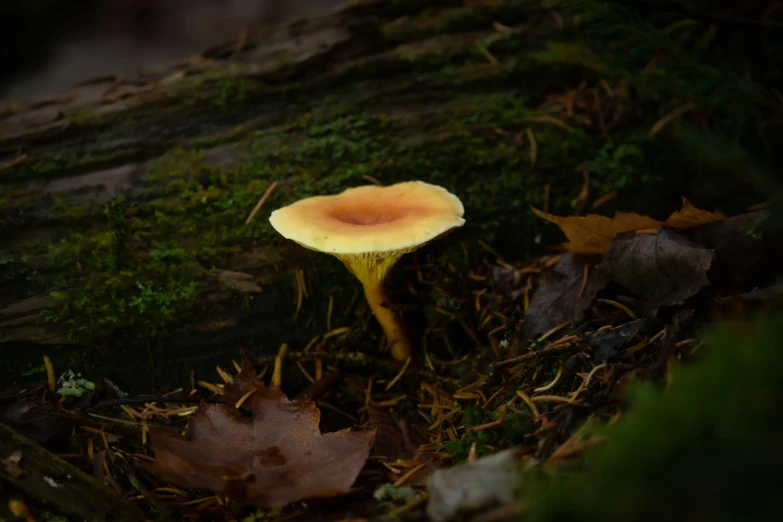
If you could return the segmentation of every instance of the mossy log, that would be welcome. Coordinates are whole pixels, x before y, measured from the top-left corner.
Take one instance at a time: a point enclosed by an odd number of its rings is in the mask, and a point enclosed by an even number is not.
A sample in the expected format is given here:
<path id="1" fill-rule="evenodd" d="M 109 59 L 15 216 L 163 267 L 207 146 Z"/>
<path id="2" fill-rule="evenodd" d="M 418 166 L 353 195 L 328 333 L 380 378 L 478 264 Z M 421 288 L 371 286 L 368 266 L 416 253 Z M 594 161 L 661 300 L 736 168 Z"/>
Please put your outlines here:
<path id="1" fill-rule="evenodd" d="M 666 171 L 632 159 L 620 169 L 596 169 L 585 184 L 585 162 L 603 154 L 615 125 L 624 136 L 633 128 L 622 115 L 612 120 L 588 112 L 567 122 L 540 108 L 550 94 L 565 93 L 582 83 L 593 85 L 612 73 L 565 53 L 558 62 L 552 55 L 575 32 L 570 20 L 535 1 L 472 2 L 415 0 L 388 2 L 360 2 L 323 18 L 293 22 L 211 48 L 183 63 L 130 78 L 97 78 L 53 99 L 0 105 L 0 349 L 3 353 L 2 388 L 41 378 L 43 354 L 50 355 L 58 372 L 68 368 L 111 378 L 129 390 L 146 390 L 213 377 L 212 368 L 238 358 L 240 346 L 253 353 L 274 353 L 284 341 L 301 349 L 315 335 L 339 326 L 364 324 L 357 284 L 337 261 L 285 243 L 266 222 L 270 210 L 305 196 L 335 192 L 360 184 L 420 179 L 445 186 L 465 201 L 467 227 L 421 253 L 463 266 L 476 265 L 485 251 L 474 247 L 479 238 L 511 259 L 521 259 L 536 243 L 556 241 L 555 229 L 542 226 L 528 210 L 530 204 L 565 213 L 573 212 L 572 201 L 587 189 L 596 198 L 620 184 L 627 189 L 604 209 L 627 207 L 639 184 L 648 184 L 643 199 L 650 207 L 657 204 L 649 187 Z M 657 183 L 662 199 L 675 206 L 688 178 L 674 173 L 675 183 Z M 244 223 L 256 203 L 275 181 L 276 187 L 252 222 Z M 303 282 L 301 309 L 297 315 L 297 281 Z M 645 154 L 644 145 L 634 142 L 632 153 Z M 417 306 L 439 299 L 426 293 Z M 334 313 L 327 319 L 329 298 L 334 298 Z"/>
<path id="2" fill-rule="evenodd" d="M 0 423 L 0 459 L 4 464 L 0 469 L 0 482 L 3 486 L 1 496 L 0 517 L 14 518 L 7 511 L 14 501 L 22 501 L 26 496 L 47 507 L 82 520 L 93 522 L 142 522 L 146 518 L 139 507 L 123 498 L 120 494 L 94 479 L 79 469 L 50 453 L 39 444 L 21 435 L 4 424 Z"/>

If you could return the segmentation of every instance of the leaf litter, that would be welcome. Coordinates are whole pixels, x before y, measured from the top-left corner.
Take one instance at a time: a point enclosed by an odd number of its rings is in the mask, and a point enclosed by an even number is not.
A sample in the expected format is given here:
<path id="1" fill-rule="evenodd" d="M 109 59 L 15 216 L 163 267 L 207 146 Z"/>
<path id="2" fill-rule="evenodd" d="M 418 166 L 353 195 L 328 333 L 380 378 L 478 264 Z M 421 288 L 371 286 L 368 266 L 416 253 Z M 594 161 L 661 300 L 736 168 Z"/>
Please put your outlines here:
<path id="1" fill-rule="evenodd" d="M 82 399 L 58 397 L 38 388 L 0 396 L 0 419 L 9 419 L 15 426 L 142 506 L 151 518 L 203 520 L 284 520 L 396 518 L 415 511 L 413 519 L 423 517 L 425 499 L 431 516 L 447 518 L 475 506 L 515 501 L 508 492 L 520 467 L 552 469 L 577 462 L 585 450 L 605 442 L 587 427 L 586 418 L 613 423 L 625 411 L 619 406 L 629 382 L 646 379 L 668 383 L 670 365 L 699 357 L 699 331 L 693 318 L 707 315 L 704 304 L 691 299 L 669 317 L 639 299 L 658 290 L 609 270 L 609 277 L 595 269 L 597 260 L 575 254 L 603 255 L 620 265 L 651 260 L 622 250 L 623 241 L 639 241 L 637 251 L 658 235 L 684 237 L 693 242 L 687 248 L 714 252 L 715 259 L 703 273 L 702 252 L 685 251 L 685 242 L 674 241 L 669 271 L 656 270 L 653 280 L 677 273 L 682 258 L 700 286 L 682 292 L 674 283 L 659 300 L 702 295 L 739 300 L 742 308 L 765 308 L 781 291 L 773 276 L 779 271 L 780 243 L 760 232 L 765 213 L 752 213 L 725 219 L 721 213 L 699 210 L 687 202 L 664 222 L 634 213 L 617 213 L 614 218 L 592 215 L 567 218 L 533 210 L 541 217 L 561 226 L 569 241 L 566 254 L 527 259 L 520 264 L 487 261 L 454 269 L 416 269 L 419 283 L 411 283 L 421 296 L 436 290 L 458 305 L 444 314 L 423 297 L 418 304 L 444 321 L 432 320 L 421 337 L 422 361 L 403 372 L 373 352 L 362 322 L 347 327 L 351 344 L 325 333 L 315 340 L 318 350 L 290 350 L 283 356 L 255 356 L 257 367 L 314 365 L 325 373 L 313 386 L 320 408 L 305 399 L 289 400 L 281 391 L 265 387 L 244 366 L 236 377 L 219 368 L 220 383 L 201 382 L 199 388 L 124 399 L 90 390 Z M 350 506 L 325 513 L 330 503 L 301 503 L 250 513 L 229 497 L 252 500 L 258 480 L 270 480 L 267 473 L 293 462 L 307 471 L 331 476 L 328 436 L 343 432 L 359 438 L 357 448 L 342 448 L 353 457 L 339 484 L 297 486 L 292 475 L 280 480 L 290 498 L 355 488 L 369 498 L 375 490 L 383 500 L 368 507 L 352 497 Z M 639 106 L 628 102 L 631 82 L 622 80 L 612 87 L 603 82 L 590 89 L 584 84 L 562 96 L 549 94 L 540 109 L 570 118 L 572 125 L 599 126 L 609 141 L 607 130 L 633 122 Z M 183 75 L 215 65 L 202 59 L 135 84 L 112 78 L 88 99 L 63 100 L 32 113 L 35 121 L 21 121 L 22 132 L 66 124 L 61 115 L 95 103 L 97 114 L 134 106 L 153 81 L 174 85 Z M 261 466 L 262 459 L 275 460 L 278 439 L 266 447 L 255 431 L 267 414 L 284 418 L 284 425 L 264 428 L 292 435 L 285 448 L 296 452 L 298 442 L 316 442 L 321 470 L 302 451 L 284 464 Z M 490 489 L 480 478 L 499 460 L 505 480 Z M 531 128 L 527 128 L 532 165 L 536 165 L 538 146 Z M 342 420 L 342 430 L 326 433 L 319 429 L 320 425 Z M 352 385 L 341 387 L 334 375 L 352 372 Z M 171 484 L 148 472 L 163 465 Z M 654 126 L 654 135 L 673 119 L 667 116 Z M 22 153 L 0 169 L 28 160 Z M 70 434 L 66 448 L 51 442 Z M 570 130 L 572 126 L 549 116 L 548 121 Z M 373 429 L 377 431 L 372 449 L 365 449 Z M 302 432 L 284 431 L 289 420 Z M 430 476 L 429 487 L 421 486 L 421 477 Z M 206 436 L 208 444 L 201 445 L 195 435 Z M 15 471 L 16 456 L 5 464 Z M 399 377 L 394 390 L 385 387 Z M 329 500 L 339 505 L 344 495 Z M 190 418 L 185 435 L 179 433 Z M 613 498 L 597 500 L 612 505 Z"/>
<path id="2" fill-rule="evenodd" d="M 612 240 L 601 264 L 596 269 L 610 279 L 622 285 L 644 300 L 659 306 L 672 305 L 696 295 L 703 287 L 709 284 L 707 273 L 715 258 L 714 250 L 702 248 L 673 231 L 668 229 L 663 229 L 656 235 L 623 235 Z"/>
<path id="3" fill-rule="evenodd" d="M 539 334 L 543 334 L 558 325 L 568 321 L 577 321 L 582 318 L 584 310 L 590 306 L 597 295 L 605 286 L 608 282 L 608 278 L 602 273 L 589 274 L 590 266 L 585 260 L 581 260 L 574 254 L 569 252 L 563 255 L 546 279 L 535 293 L 530 303 L 523 326 L 524 339 L 528 340 Z M 587 273 L 589 278 L 584 279 Z"/>
<path id="4" fill-rule="evenodd" d="M 568 250 L 576 253 L 595 254 L 604 254 L 610 243 L 618 234 L 641 230 L 656 229 L 662 226 L 667 226 L 671 228 L 688 228 L 726 219 L 721 213 L 702 210 L 693 206 L 687 199 L 683 198 L 683 205 L 681 210 L 673 212 L 667 220 L 663 222 L 635 213 L 619 212 L 612 218 L 594 214 L 590 214 L 586 216 L 562 217 L 540 211 L 531 207 L 536 215 L 559 226 L 570 241 L 563 246 Z"/>
<path id="5" fill-rule="evenodd" d="M 703 253 L 731 252 L 729 243 L 717 243 L 719 226 L 747 230 L 734 217 L 686 229 L 658 228 L 654 234 L 629 231 L 611 239 L 604 256 L 566 253 L 538 257 L 519 265 L 490 261 L 459 268 L 449 264 L 405 267 L 417 271 L 416 296 L 437 280 L 439 294 L 453 302 L 447 319 L 426 329 L 420 342 L 426 349 L 420 362 L 401 369 L 378 355 L 350 351 L 349 342 L 362 325 L 343 326 L 312 339 L 318 350 L 290 350 L 243 360 L 236 376 L 218 368 L 221 383 L 198 382 L 213 395 L 175 390 L 160 396 L 117 398 L 99 387 L 80 398 L 63 398 L 59 408 L 73 408 L 75 412 L 43 410 L 53 420 L 60 415 L 81 434 L 70 452 L 86 454 L 85 467 L 99 469 L 104 480 L 114 483 L 149 512 L 168 510 L 196 520 L 235 520 L 253 504 L 270 520 L 309 520 L 315 510 L 333 510 L 327 519 L 397 517 L 414 510 L 441 521 L 475 508 L 504 520 L 518 516 L 514 480 L 521 469 L 559 466 L 575 462 L 586 449 L 603 444 L 603 438 L 585 428 L 586 415 L 608 422 L 619 414 L 623 391 L 635 380 L 663 378 L 669 359 L 691 360 L 699 346 L 695 309 L 679 308 L 676 321 L 652 311 L 642 299 L 651 297 L 638 281 L 605 269 L 611 260 L 624 266 L 649 263 L 647 240 L 674 251 L 659 278 L 683 271 L 694 276 L 686 293 L 680 285 L 686 277 L 675 277 L 669 292 L 701 295 L 710 286 L 730 295 L 736 284 L 723 288 Z M 272 365 L 304 368 L 314 363 L 322 376 L 292 399 L 261 381 Z M 0 416 L 19 418 L 35 404 L 46 404 L 48 392 L 35 391 L 3 397 Z M 774 285 L 754 299 L 740 298 L 743 307 L 764 307 L 779 291 Z M 736 233 L 737 241 L 763 237 L 767 253 L 776 243 L 753 228 L 752 233 Z M 753 293 L 757 278 L 741 282 L 742 295 Z M 504 479 L 487 487 L 487 472 Z M 697 264 L 683 254 L 695 249 Z M 729 268 L 737 256 L 723 258 Z M 691 305 L 706 314 L 704 304 Z"/>
<path id="6" fill-rule="evenodd" d="M 234 382 L 225 386 L 220 397 L 229 403 L 200 405 L 188 422 L 186 439 L 161 429 L 152 432 L 152 446 L 156 460 L 148 469 L 181 486 L 205 489 L 262 507 L 280 507 L 304 498 L 325 498 L 347 493 L 365 464 L 375 434 L 374 430 L 355 431 L 348 429 L 322 434 L 319 428 L 320 412 L 310 399 L 289 400 L 281 391 L 267 387 L 258 379 L 251 363 L 246 358 L 242 369 Z M 246 417 L 241 414 L 240 408 L 249 412 L 253 416 Z"/>

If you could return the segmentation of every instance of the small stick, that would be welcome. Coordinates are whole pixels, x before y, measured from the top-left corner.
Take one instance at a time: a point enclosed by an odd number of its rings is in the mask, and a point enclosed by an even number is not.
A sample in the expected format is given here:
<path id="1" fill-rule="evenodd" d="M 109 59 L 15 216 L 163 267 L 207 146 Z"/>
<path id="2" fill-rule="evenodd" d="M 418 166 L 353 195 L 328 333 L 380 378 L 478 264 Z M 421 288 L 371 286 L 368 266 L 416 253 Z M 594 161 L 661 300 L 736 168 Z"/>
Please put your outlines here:
<path id="1" fill-rule="evenodd" d="M 408 357 L 400 371 L 388 385 L 386 386 L 385 391 L 389 391 L 393 386 L 395 384 L 399 381 L 404 374 L 410 363 L 412 359 L 411 357 Z"/>
<path id="2" fill-rule="evenodd" d="M 479 239 L 477 242 L 482 248 L 491 254 L 495 256 L 497 260 L 498 260 L 505 263 L 502 256 L 498 252 L 488 245 L 482 240 Z"/>
<path id="3" fill-rule="evenodd" d="M 279 351 L 277 356 L 275 357 L 273 373 L 271 380 L 270 385 L 275 388 L 280 389 L 281 385 L 282 377 L 282 361 L 285 356 L 288 346 L 286 343 L 283 343 Z"/>
<path id="4" fill-rule="evenodd" d="M 570 343 L 563 343 L 553 346 L 544 348 L 540 350 L 528 353 L 515 357 L 501 361 L 496 362 L 489 365 L 490 369 L 493 370 L 510 366 L 514 366 L 520 363 L 543 356 L 560 351 L 562 351 L 573 348 L 577 343 Z"/>
<path id="5" fill-rule="evenodd" d="M 481 431 L 501 425 L 505 420 L 507 416 L 508 412 L 507 407 L 502 409 L 501 417 L 497 420 L 470 428 L 472 431 L 476 432 Z"/>
<path id="6" fill-rule="evenodd" d="M 562 363 L 559 367 L 558 372 L 555 377 L 553 381 L 546 385 L 538 388 L 534 389 L 534 393 L 538 393 L 550 390 L 558 383 L 563 373 L 563 367 Z"/>
<path id="7" fill-rule="evenodd" d="M 383 184 L 376 178 L 372 176 L 368 175 L 364 174 L 366 175 L 362 175 L 362 178 L 368 181 L 369 181 L 375 185 L 379 186 L 383 186 Z"/>
<path id="8" fill-rule="evenodd" d="M 219 376 L 224 382 L 224 383 L 229 384 L 233 382 L 233 378 L 224 370 L 219 366 L 216 366 L 216 370 Z"/>
<path id="9" fill-rule="evenodd" d="M 246 400 L 258 390 L 258 388 L 257 387 L 253 387 L 247 392 L 236 402 L 235 407 L 237 409 L 239 409 Z"/>
<path id="10" fill-rule="evenodd" d="M 538 338 L 539 343 L 540 342 L 546 339 L 552 335 L 563 329 L 570 325 L 571 321 L 570 320 L 562 323 L 554 327 L 548 331 Z"/>
<path id="11" fill-rule="evenodd" d="M 260 209 L 270 196 L 279 183 L 278 181 L 274 181 L 267 189 L 262 196 L 246 220 L 245 225 L 249 224 Z"/>
<path id="12" fill-rule="evenodd" d="M 468 456 L 468 462 L 475 462 L 478 458 L 476 449 L 478 444 L 474 441 L 471 445 Z"/>
<path id="13" fill-rule="evenodd" d="M 536 143 L 536 137 L 533 133 L 533 129 L 528 126 L 525 130 L 525 134 L 527 137 L 527 139 L 530 143 L 530 166 L 531 170 L 536 168 L 536 159 L 538 159 L 538 143 Z"/>
<path id="14" fill-rule="evenodd" d="M 390 518 L 396 518 L 399 514 L 411 511 L 415 508 L 424 503 L 429 499 L 429 493 L 424 492 L 418 497 L 412 500 L 406 504 L 389 512 L 386 516 Z"/>
<path id="15" fill-rule="evenodd" d="M 222 389 L 218 386 L 208 382 L 200 380 L 199 382 L 198 380 L 198 385 L 216 394 L 218 394 L 222 393 Z"/>
<path id="16" fill-rule="evenodd" d="M 328 409 L 350 420 L 355 423 L 358 423 L 359 419 L 326 402 L 322 401 L 318 401 L 316 406 L 323 408 Z"/>
<path id="17" fill-rule="evenodd" d="M 612 191 L 600 197 L 593 202 L 592 207 L 597 208 L 606 203 L 616 198 L 618 194 L 617 191 Z"/>
<path id="18" fill-rule="evenodd" d="M 44 355 L 44 362 L 47 374 L 48 386 L 50 391 L 54 392 L 56 385 L 55 375 L 53 365 L 50 358 L 46 355 Z"/>
<path id="19" fill-rule="evenodd" d="M 294 316 L 295 321 L 301 311 L 304 295 L 304 288 L 305 284 L 304 281 L 303 270 L 298 269 L 294 271 L 295 275 L 295 279 L 297 288 L 297 292 L 296 309 Z"/>
<path id="20" fill-rule="evenodd" d="M 516 395 L 520 397 L 526 404 L 529 407 L 534 418 L 539 418 L 540 414 L 537 408 L 534 403 L 534 399 L 532 399 L 526 394 L 520 390 L 516 390 Z"/>
<path id="21" fill-rule="evenodd" d="M 589 265 L 585 263 L 584 268 L 583 280 L 578 296 L 579 298 L 583 297 L 585 290 L 587 286 L 589 274 Z"/>
<path id="22" fill-rule="evenodd" d="M 482 409 L 487 409 L 487 408 L 494 400 L 500 393 L 504 391 L 504 388 L 501 387 L 483 404 Z"/>
<path id="23" fill-rule="evenodd" d="M 549 395 L 542 395 L 540 396 L 534 396 L 531 400 L 535 402 L 547 401 L 548 402 L 556 402 L 569 403 L 574 402 L 575 398 L 568 398 L 559 396 Z"/>
<path id="24" fill-rule="evenodd" d="M 423 463 L 413 468 L 407 472 L 394 482 L 394 486 L 397 487 L 401 486 L 411 477 L 416 473 L 423 469 L 427 465 Z"/>
<path id="25" fill-rule="evenodd" d="M 305 377 L 310 383 L 314 383 L 315 379 L 309 374 L 300 361 L 295 361 L 295 363 Z"/>
<path id="26" fill-rule="evenodd" d="M 627 307 L 621 303 L 612 300 L 604 299 L 597 299 L 596 301 L 600 303 L 607 304 L 615 307 L 621 310 L 626 313 L 629 317 L 633 319 L 637 319 L 637 316 Z"/>

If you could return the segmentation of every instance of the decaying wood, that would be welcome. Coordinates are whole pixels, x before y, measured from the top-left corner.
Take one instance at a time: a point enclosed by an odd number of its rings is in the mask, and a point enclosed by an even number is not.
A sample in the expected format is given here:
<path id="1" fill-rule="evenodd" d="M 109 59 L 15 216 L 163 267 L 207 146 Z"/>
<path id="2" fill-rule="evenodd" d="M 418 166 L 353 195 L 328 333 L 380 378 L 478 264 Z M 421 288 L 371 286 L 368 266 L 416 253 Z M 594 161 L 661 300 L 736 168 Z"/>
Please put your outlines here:
<path id="1" fill-rule="evenodd" d="M 138 507 L 122 498 L 119 494 L 78 469 L 47 451 L 40 445 L 26 438 L 4 424 L 0 424 L 0 482 L 3 486 L 0 497 L 7 501 L 24 494 L 65 514 L 74 516 L 92 522 L 125 522 L 144 521 L 145 517 Z"/>

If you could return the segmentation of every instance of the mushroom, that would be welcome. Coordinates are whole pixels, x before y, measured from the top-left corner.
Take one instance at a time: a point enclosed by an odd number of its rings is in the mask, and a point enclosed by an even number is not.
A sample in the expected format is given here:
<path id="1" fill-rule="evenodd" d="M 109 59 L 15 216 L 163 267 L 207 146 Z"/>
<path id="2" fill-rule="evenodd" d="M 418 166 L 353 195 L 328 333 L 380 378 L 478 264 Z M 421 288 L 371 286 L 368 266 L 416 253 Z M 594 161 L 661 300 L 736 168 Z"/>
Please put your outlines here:
<path id="1" fill-rule="evenodd" d="M 351 188 L 337 195 L 310 197 L 274 211 L 269 218 L 272 225 L 281 235 L 309 249 L 330 254 L 338 258 L 362 283 L 367 301 L 386 334 L 393 357 L 404 361 L 413 354 L 400 314 L 384 305 L 388 298 L 383 282 L 389 270 L 401 256 L 464 224 L 464 209 L 460 200 L 442 187 L 418 181 L 411 181 L 383 187 L 374 185 Z"/>

